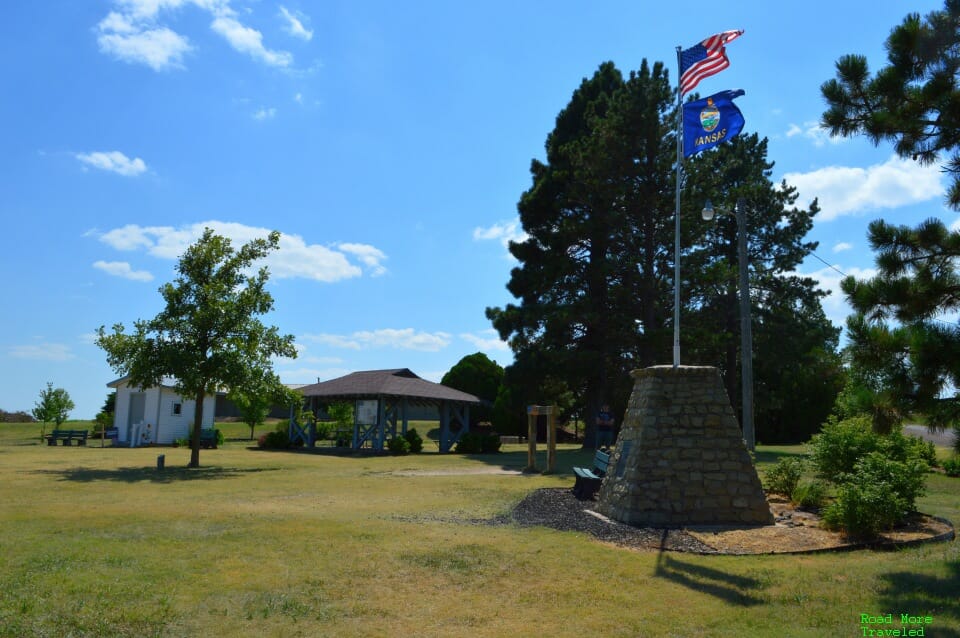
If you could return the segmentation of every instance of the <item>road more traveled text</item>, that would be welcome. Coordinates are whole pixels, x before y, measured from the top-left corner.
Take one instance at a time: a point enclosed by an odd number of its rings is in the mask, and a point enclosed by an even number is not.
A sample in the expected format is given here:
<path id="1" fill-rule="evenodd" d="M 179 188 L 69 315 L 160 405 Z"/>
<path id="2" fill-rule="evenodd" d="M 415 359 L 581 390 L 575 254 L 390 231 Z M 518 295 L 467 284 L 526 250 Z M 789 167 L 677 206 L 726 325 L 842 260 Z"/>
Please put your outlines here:
<path id="1" fill-rule="evenodd" d="M 862 634 L 865 637 L 883 637 L 887 636 L 898 637 L 922 637 L 926 635 L 925 630 L 928 625 L 932 624 L 934 618 L 930 615 L 912 615 L 904 613 L 899 615 L 900 627 L 893 628 L 894 618 L 892 613 L 873 616 L 862 612 L 859 616 Z"/>

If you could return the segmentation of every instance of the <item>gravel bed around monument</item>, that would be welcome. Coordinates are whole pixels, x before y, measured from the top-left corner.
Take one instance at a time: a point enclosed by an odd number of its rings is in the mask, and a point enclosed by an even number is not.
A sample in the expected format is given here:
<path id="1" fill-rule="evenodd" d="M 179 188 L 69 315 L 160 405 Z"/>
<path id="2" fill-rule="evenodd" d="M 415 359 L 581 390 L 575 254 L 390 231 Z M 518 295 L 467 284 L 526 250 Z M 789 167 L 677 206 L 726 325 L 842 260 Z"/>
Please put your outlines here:
<path id="1" fill-rule="evenodd" d="M 918 513 L 906 523 L 870 541 L 857 542 L 820 527 L 818 516 L 792 508 L 786 499 L 771 498 L 771 508 L 777 519 L 777 525 L 755 526 L 704 526 L 687 529 L 669 529 L 630 526 L 596 514 L 596 501 L 579 501 L 568 488 L 542 488 L 529 493 L 510 513 L 491 520 L 473 522 L 488 524 L 515 524 L 523 526 L 542 526 L 563 531 L 574 531 L 588 534 L 600 541 L 631 549 L 650 551 L 664 550 L 705 554 L 771 554 L 845 550 L 868 547 L 901 547 L 922 542 L 951 540 L 956 537 L 950 521 Z"/>
<path id="2" fill-rule="evenodd" d="M 700 553 L 719 553 L 681 529 L 664 529 L 635 527 L 600 517 L 589 512 L 595 510 L 596 501 L 579 501 L 568 488 L 542 488 L 534 491 L 521 501 L 508 515 L 496 519 L 491 523 L 513 523 L 525 526 L 543 526 L 563 531 L 575 531 L 588 534 L 601 541 L 624 547 L 648 550 L 667 550 Z"/>

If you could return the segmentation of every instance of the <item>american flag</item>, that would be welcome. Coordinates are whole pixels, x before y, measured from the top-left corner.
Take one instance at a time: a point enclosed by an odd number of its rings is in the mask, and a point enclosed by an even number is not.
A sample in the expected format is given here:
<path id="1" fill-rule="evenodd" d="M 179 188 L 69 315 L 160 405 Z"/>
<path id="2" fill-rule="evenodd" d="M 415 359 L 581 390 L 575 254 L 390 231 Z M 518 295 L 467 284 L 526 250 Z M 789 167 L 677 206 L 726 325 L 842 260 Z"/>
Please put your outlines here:
<path id="1" fill-rule="evenodd" d="M 730 66 L 725 51 L 725 45 L 743 34 L 743 30 L 730 30 L 712 36 L 688 49 L 682 51 L 680 55 L 680 94 L 684 95 L 696 87 L 700 80 L 715 74 Z"/>

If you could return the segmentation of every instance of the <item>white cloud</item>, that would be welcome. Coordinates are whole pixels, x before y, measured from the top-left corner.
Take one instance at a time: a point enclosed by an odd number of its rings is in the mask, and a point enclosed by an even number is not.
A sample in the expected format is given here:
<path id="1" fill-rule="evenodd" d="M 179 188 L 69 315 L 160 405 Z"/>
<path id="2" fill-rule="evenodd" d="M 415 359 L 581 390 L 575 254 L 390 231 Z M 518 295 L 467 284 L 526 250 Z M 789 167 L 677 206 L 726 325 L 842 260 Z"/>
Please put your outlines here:
<path id="1" fill-rule="evenodd" d="M 116 173 L 123 176 L 131 177 L 140 175 L 148 169 L 145 163 L 140 157 L 131 159 L 121 152 L 117 151 L 107 152 L 77 153 L 75 157 L 86 166 L 91 166 L 98 169 Z"/>
<path id="2" fill-rule="evenodd" d="M 374 277 L 385 271 L 378 261 L 387 257 L 376 248 L 362 244 L 341 244 L 335 247 L 307 243 L 301 236 L 283 233 L 280 238 L 279 249 L 269 254 L 265 261 L 273 277 L 278 279 L 289 278 L 311 279 L 328 283 L 361 276 L 365 266 Z M 177 259 L 193 243 L 202 236 L 204 229 L 208 227 L 218 234 L 229 237 L 236 247 L 257 238 L 267 237 L 270 229 L 229 222 L 210 220 L 176 228 L 167 226 L 142 226 L 130 224 L 104 233 L 98 239 L 120 251 L 141 250 L 152 256 L 165 259 Z M 351 256 L 359 261 L 359 265 L 350 261 Z"/>
<path id="3" fill-rule="evenodd" d="M 150 272 L 141 270 L 137 271 L 133 270 L 128 262 L 124 262 L 114 261 L 110 262 L 99 260 L 93 264 L 93 267 L 103 271 L 111 275 L 135 281 L 151 281 L 154 277 Z"/>
<path id="4" fill-rule="evenodd" d="M 518 243 L 528 240 L 529 235 L 523 231 L 518 218 L 513 220 L 498 222 L 487 228 L 476 227 L 473 231 L 473 239 L 477 241 L 492 240 L 498 240 L 504 248 L 508 250 L 510 241 Z M 508 251 L 506 257 L 514 259 Z"/>
<path id="5" fill-rule="evenodd" d="M 186 36 L 179 34 L 161 23 L 162 14 L 190 5 L 213 16 L 210 28 L 226 40 L 231 47 L 271 66 L 286 68 L 292 64 L 293 56 L 289 52 L 272 50 L 263 45 L 263 33 L 240 22 L 237 12 L 230 7 L 230 0 L 113 0 L 118 11 L 111 11 L 97 26 L 100 51 L 127 62 L 144 64 L 157 71 L 182 68 L 184 55 L 193 50 Z M 301 29 L 300 37 L 310 32 L 291 14 Z"/>
<path id="6" fill-rule="evenodd" d="M 69 347 L 63 344 L 51 343 L 39 343 L 41 344 L 13 346 L 8 349 L 8 353 L 11 357 L 30 360 L 53 361 L 65 361 L 75 358 Z"/>
<path id="7" fill-rule="evenodd" d="M 313 35 L 313 31 L 306 28 L 302 22 L 303 14 L 297 12 L 296 14 L 292 13 L 283 6 L 280 6 L 280 16 L 286 20 L 285 30 L 291 35 L 306 41 L 312 40 Z"/>
<path id="8" fill-rule="evenodd" d="M 271 66 L 284 67 L 291 66 L 294 57 L 288 52 L 270 50 L 263 45 L 263 37 L 260 31 L 241 24 L 231 13 L 224 12 L 215 18 L 211 25 L 212 29 L 226 39 L 233 48 Z"/>
<path id="9" fill-rule="evenodd" d="M 832 249 L 833 253 L 837 253 L 851 250 L 854 246 L 850 243 L 846 242 L 841 242 L 834 245 Z"/>
<path id="10" fill-rule="evenodd" d="M 782 179 L 797 187 L 801 202 L 808 203 L 818 196 L 821 209 L 818 220 L 828 221 L 844 215 L 856 215 L 875 210 L 893 208 L 942 198 L 944 192 L 941 170 L 938 166 L 922 166 L 918 163 L 893 156 L 884 163 L 863 168 L 832 166 L 806 173 L 786 173 Z"/>
<path id="11" fill-rule="evenodd" d="M 821 147 L 828 143 L 836 145 L 844 142 L 848 139 L 841 136 L 831 137 L 828 131 L 820 126 L 819 122 L 813 121 L 809 121 L 799 125 L 791 123 L 785 133 L 786 138 L 790 138 L 798 136 L 811 140 L 816 147 Z"/>
<path id="12" fill-rule="evenodd" d="M 97 40 L 101 51 L 125 62 L 145 64 L 156 71 L 183 68 L 183 56 L 193 49 L 187 38 L 166 27 L 159 27 L 141 21 L 140 11 L 130 11 L 125 13 L 111 12 L 96 26 L 99 33 Z"/>
<path id="13" fill-rule="evenodd" d="M 488 329 L 477 333 L 472 334 L 468 333 L 460 333 L 460 337 L 472 344 L 480 350 L 485 352 L 496 351 L 509 352 L 509 347 L 508 343 L 501 340 L 496 330 L 492 329 Z"/>
<path id="14" fill-rule="evenodd" d="M 451 335 L 444 332 L 418 332 L 412 328 L 398 329 L 387 328 L 370 331 L 357 331 L 349 335 L 317 334 L 308 334 L 303 336 L 304 339 L 332 347 L 356 350 L 385 347 L 408 350 L 435 352 L 447 347 L 451 341 Z"/>
<path id="15" fill-rule="evenodd" d="M 385 274 L 388 270 L 380 263 L 387 258 L 386 255 L 378 249 L 372 246 L 366 244 L 350 243 L 341 243 L 336 246 L 342 251 L 354 255 L 357 259 L 371 270 L 372 276 L 379 276 Z"/>
<path id="16" fill-rule="evenodd" d="M 252 116 L 255 120 L 261 121 L 275 118 L 276 112 L 276 108 L 270 107 L 272 108 L 261 108 L 255 112 Z"/>

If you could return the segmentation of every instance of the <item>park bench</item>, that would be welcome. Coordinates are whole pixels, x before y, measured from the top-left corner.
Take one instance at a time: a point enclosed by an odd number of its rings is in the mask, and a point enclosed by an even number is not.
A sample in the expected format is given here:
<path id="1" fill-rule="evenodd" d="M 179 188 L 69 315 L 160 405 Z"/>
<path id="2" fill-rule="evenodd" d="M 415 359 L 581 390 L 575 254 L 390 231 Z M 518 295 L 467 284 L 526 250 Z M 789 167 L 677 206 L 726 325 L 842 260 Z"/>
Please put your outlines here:
<path id="1" fill-rule="evenodd" d="M 73 441 L 77 441 L 77 445 L 85 445 L 88 437 L 88 430 L 68 430 L 54 429 L 46 437 L 49 446 L 55 446 L 59 440 L 65 446 L 73 445 Z"/>
<path id="2" fill-rule="evenodd" d="M 573 492 L 576 497 L 581 500 L 592 499 L 600 487 L 607 470 L 610 458 L 610 454 L 597 449 L 594 459 L 594 464 L 593 468 L 574 467 L 573 469 L 576 476 Z"/>
<path id="3" fill-rule="evenodd" d="M 200 447 L 206 449 L 217 449 L 218 443 L 217 430 L 213 429 L 202 429 L 200 433 Z"/>
<path id="4" fill-rule="evenodd" d="M 117 445 L 119 437 L 119 428 L 115 427 L 110 428 L 106 428 L 103 433 L 103 438 L 111 441 L 113 445 Z"/>

